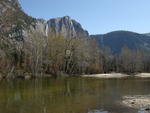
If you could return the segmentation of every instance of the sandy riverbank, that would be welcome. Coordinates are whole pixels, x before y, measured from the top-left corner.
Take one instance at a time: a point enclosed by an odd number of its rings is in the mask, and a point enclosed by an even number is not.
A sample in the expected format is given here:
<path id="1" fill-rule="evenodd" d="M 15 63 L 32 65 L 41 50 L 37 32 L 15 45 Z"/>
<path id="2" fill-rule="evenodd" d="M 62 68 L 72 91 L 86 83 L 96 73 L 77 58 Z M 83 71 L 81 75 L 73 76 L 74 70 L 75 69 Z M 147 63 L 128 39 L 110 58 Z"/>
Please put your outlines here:
<path id="1" fill-rule="evenodd" d="M 136 74 L 135 77 L 148 78 L 150 78 L 150 73 L 138 73 L 140 74 Z"/>
<path id="2" fill-rule="evenodd" d="M 150 78 L 150 73 L 141 73 L 134 75 L 130 75 L 119 73 L 111 73 L 107 74 L 96 74 L 86 75 L 82 75 L 82 77 L 89 77 L 102 78 L 121 78 L 132 77 L 130 76 L 135 77 L 146 78 Z"/>

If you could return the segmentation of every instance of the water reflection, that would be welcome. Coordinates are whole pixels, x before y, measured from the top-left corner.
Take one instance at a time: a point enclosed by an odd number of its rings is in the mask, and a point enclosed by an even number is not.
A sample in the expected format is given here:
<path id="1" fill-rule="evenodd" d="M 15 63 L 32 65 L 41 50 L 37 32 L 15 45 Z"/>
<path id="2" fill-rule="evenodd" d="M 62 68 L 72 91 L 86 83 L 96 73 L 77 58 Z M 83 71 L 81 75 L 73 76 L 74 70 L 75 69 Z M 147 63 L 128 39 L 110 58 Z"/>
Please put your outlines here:
<path id="1" fill-rule="evenodd" d="M 143 110 L 139 110 L 138 113 L 150 113 L 148 112 Z"/>
<path id="2" fill-rule="evenodd" d="M 95 110 L 91 111 L 87 113 L 109 113 L 107 111 Z"/>
<path id="3" fill-rule="evenodd" d="M 48 79 L 26 80 L 17 80 L 5 81 L 7 80 L 0 81 L 0 113 L 144 113 L 142 112 L 138 112 L 138 110 L 125 107 L 120 104 L 120 100 L 122 96 L 129 95 L 139 95 L 150 94 L 150 79 L 107 79 L 99 80 L 101 79 L 75 78 L 67 78 L 63 79 Z"/>

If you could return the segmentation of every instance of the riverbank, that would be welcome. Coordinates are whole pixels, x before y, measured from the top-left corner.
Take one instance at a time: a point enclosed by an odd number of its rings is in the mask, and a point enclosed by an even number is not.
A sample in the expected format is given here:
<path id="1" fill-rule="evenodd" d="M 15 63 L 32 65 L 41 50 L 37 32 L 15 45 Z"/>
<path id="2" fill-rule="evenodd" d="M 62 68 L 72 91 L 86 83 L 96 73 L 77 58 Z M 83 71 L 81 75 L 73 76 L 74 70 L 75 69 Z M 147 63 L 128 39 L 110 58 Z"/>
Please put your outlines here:
<path id="1" fill-rule="evenodd" d="M 148 78 L 150 78 L 150 73 L 138 73 L 140 74 L 136 74 L 135 77 Z"/>
<path id="2" fill-rule="evenodd" d="M 150 113 L 150 95 L 138 95 L 134 96 L 124 96 L 122 102 L 122 104 L 128 107 L 134 108 L 135 109 L 139 109 L 145 111 L 144 113 Z"/>
<path id="3" fill-rule="evenodd" d="M 30 73 L 28 74 L 21 74 L 13 75 L 15 74 L 8 75 L 10 74 L 6 75 L 0 73 L 0 80 L 5 79 L 28 79 L 41 78 L 49 78 L 53 76 L 49 74 L 38 74 L 35 76 Z"/>
<path id="4" fill-rule="evenodd" d="M 110 73 L 106 74 L 96 74 L 86 75 L 82 75 L 82 77 L 86 77 L 97 78 L 124 78 L 131 77 L 144 78 L 150 78 L 150 73 L 141 73 L 133 75 L 129 75 L 120 73 Z"/>
<path id="5" fill-rule="evenodd" d="M 77 76 L 89 78 L 105 78 L 103 79 L 107 78 L 105 79 L 110 78 L 128 78 L 132 77 L 139 78 L 150 78 L 150 73 L 142 73 L 130 75 L 121 73 L 108 73 L 104 74 L 96 74 L 82 75 L 71 75 L 73 76 Z M 0 73 L 0 79 L 5 79 L 9 78 L 7 79 L 14 78 L 12 79 L 17 78 L 27 79 L 36 78 L 46 78 L 53 77 L 53 75 L 47 74 L 41 74 L 43 75 L 39 74 L 35 76 L 31 75 L 33 74 L 28 74 L 22 75 L 24 74 L 12 75 L 7 75 L 7 76 Z M 69 77 L 69 75 L 65 74 L 63 74 L 58 77 Z"/>

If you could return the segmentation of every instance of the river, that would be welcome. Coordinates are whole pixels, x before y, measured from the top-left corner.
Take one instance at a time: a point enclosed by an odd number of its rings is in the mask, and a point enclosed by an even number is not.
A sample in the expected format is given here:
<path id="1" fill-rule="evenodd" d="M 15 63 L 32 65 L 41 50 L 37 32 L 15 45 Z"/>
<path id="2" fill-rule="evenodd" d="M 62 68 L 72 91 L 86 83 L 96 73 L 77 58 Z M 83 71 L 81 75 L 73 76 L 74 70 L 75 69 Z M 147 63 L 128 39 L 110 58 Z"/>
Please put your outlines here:
<path id="1" fill-rule="evenodd" d="M 73 77 L 69 78 L 61 78 L 57 79 L 51 78 L 38 79 L 26 80 L 17 79 L 11 80 L 0 80 L 0 113 L 144 113 L 135 109 L 129 108 L 121 104 L 121 100 L 123 96 L 130 95 L 145 95 L 150 94 L 150 79 L 133 78 L 119 79 L 107 79 L 85 78 L 80 78 Z"/>

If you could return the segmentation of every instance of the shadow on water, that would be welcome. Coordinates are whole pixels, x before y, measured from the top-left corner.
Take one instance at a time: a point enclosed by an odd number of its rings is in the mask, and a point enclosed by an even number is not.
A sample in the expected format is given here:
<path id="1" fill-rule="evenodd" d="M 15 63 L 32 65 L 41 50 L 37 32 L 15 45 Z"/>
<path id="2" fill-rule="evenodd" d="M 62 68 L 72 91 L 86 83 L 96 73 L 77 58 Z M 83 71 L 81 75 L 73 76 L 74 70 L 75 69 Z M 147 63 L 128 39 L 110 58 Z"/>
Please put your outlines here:
<path id="1" fill-rule="evenodd" d="M 59 79 L 50 78 L 46 79 L 42 79 L 24 80 L 9 80 L 11 81 L 4 80 L 0 81 L 0 113 L 144 113 L 142 111 L 138 112 L 138 110 L 129 108 L 122 105 L 120 103 L 122 96 L 129 95 L 141 95 L 150 94 L 150 79 L 138 79 L 134 78 L 126 79 L 105 79 L 83 78 L 65 78 Z"/>

